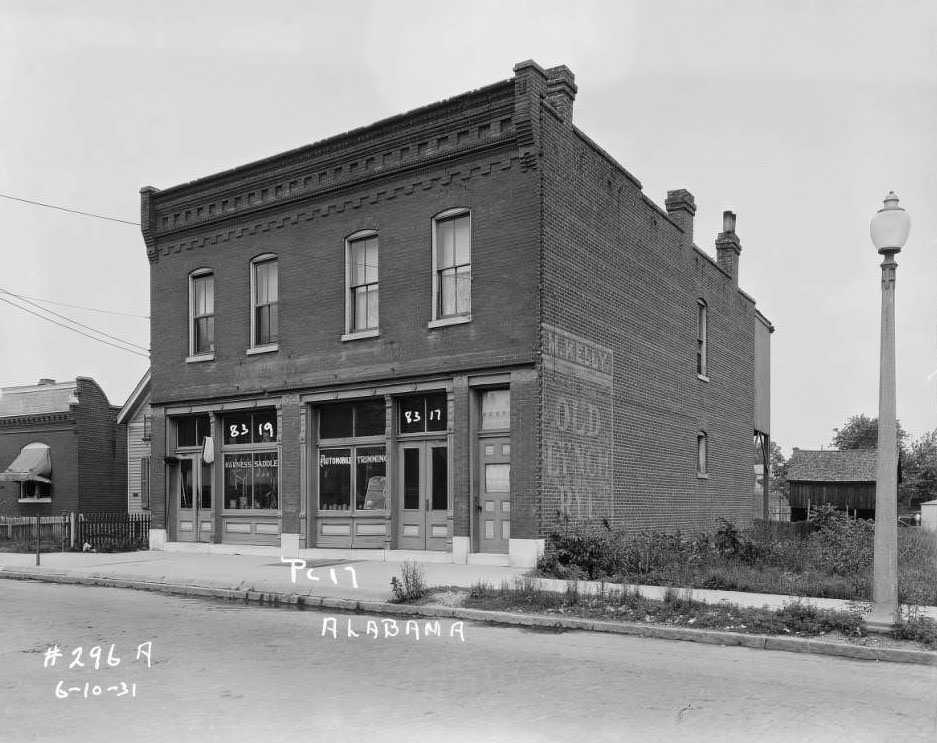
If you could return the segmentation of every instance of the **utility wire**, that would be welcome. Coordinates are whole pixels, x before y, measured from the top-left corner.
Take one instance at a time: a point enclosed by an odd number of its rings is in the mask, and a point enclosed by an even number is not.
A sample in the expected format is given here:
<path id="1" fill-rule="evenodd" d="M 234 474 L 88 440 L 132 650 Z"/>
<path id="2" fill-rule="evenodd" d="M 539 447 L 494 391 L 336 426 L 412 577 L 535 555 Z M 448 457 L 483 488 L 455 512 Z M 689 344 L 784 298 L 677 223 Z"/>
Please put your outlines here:
<path id="1" fill-rule="evenodd" d="M 63 328 L 70 330 L 88 338 L 95 340 L 123 351 L 131 353 L 148 359 L 150 354 L 141 352 L 112 343 L 101 338 L 96 337 L 83 332 L 77 329 L 63 324 L 53 319 L 40 314 L 29 309 L 21 306 L 1 296 L 0 301 L 8 304 L 16 308 L 40 318 L 48 321 Z"/>
<path id="2" fill-rule="evenodd" d="M 58 206 L 12 196 L 0 193 L 0 197 L 21 202 L 62 211 L 81 215 L 130 225 L 140 227 L 140 223 L 100 215 Z"/>
<path id="3" fill-rule="evenodd" d="M 144 347 L 104 332 L 43 307 L 21 296 L 0 288 L 0 292 L 16 298 L 42 311 L 60 318 L 68 322 L 129 346 L 134 347 L 146 352 L 148 349 Z"/>
<path id="4" fill-rule="evenodd" d="M 0 292 L 10 294 L 19 298 L 33 300 L 40 303 L 79 309 L 133 318 L 150 320 L 150 317 L 141 315 L 116 311 L 77 305 L 25 295 L 20 295 L 0 288 Z"/>

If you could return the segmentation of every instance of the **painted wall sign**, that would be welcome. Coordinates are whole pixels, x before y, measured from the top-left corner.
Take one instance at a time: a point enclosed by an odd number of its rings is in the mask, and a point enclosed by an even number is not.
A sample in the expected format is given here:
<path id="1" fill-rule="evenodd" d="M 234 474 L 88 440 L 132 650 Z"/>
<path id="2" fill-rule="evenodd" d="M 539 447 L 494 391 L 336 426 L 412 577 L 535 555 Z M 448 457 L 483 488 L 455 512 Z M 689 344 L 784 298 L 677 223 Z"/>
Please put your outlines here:
<path id="1" fill-rule="evenodd" d="M 546 503 L 556 503 L 557 510 L 573 519 L 614 517 L 612 465 L 614 446 L 614 402 L 613 389 L 614 355 L 611 348 L 545 323 L 543 327 L 544 348 L 543 357 L 544 449 L 544 492 Z"/>

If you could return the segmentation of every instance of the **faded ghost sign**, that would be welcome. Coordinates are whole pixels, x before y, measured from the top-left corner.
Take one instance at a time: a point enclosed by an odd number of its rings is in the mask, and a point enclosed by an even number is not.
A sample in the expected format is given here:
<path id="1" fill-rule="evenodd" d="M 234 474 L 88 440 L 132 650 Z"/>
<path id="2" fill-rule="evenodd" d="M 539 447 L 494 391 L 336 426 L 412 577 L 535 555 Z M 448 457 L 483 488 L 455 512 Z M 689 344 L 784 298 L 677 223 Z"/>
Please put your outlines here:
<path id="1" fill-rule="evenodd" d="M 544 387 L 544 499 L 546 503 L 556 503 L 559 511 L 574 519 L 613 517 L 612 457 L 614 444 L 613 421 L 613 386 L 614 358 L 611 348 L 544 323 L 543 328 L 544 347 L 543 360 Z"/>

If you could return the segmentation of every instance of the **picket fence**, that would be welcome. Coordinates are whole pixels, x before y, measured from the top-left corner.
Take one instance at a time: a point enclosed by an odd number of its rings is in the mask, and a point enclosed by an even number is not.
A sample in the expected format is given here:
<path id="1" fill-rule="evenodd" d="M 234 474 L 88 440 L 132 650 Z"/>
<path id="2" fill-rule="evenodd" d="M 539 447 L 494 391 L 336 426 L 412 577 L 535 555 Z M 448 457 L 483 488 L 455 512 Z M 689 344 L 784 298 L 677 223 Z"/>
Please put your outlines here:
<path id="1" fill-rule="evenodd" d="M 0 540 L 23 547 L 30 551 L 35 549 L 38 534 L 40 550 L 45 551 L 79 549 L 93 549 L 99 551 L 119 551 L 147 548 L 150 523 L 150 513 L 123 513 L 119 512 L 77 513 L 71 512 L 56 516 L 24 517 L 0 516 Z"/>

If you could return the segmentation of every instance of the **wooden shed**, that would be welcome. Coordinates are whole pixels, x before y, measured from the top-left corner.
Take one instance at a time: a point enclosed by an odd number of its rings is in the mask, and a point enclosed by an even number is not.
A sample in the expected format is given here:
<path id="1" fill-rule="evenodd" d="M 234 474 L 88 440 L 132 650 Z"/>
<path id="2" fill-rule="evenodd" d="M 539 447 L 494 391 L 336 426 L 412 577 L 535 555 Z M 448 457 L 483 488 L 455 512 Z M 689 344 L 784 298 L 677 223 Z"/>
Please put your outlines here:
<path id="1" fill-rule="evenodd" d="M 876 470 L 877 452 L 873 450 L 804 450 L 795 448 L 790 460 L 788 478 L 790 489 L 791 521 L 806 520 L 810 509 L 830 503 L 860 518 L 875 518 Z"/>

